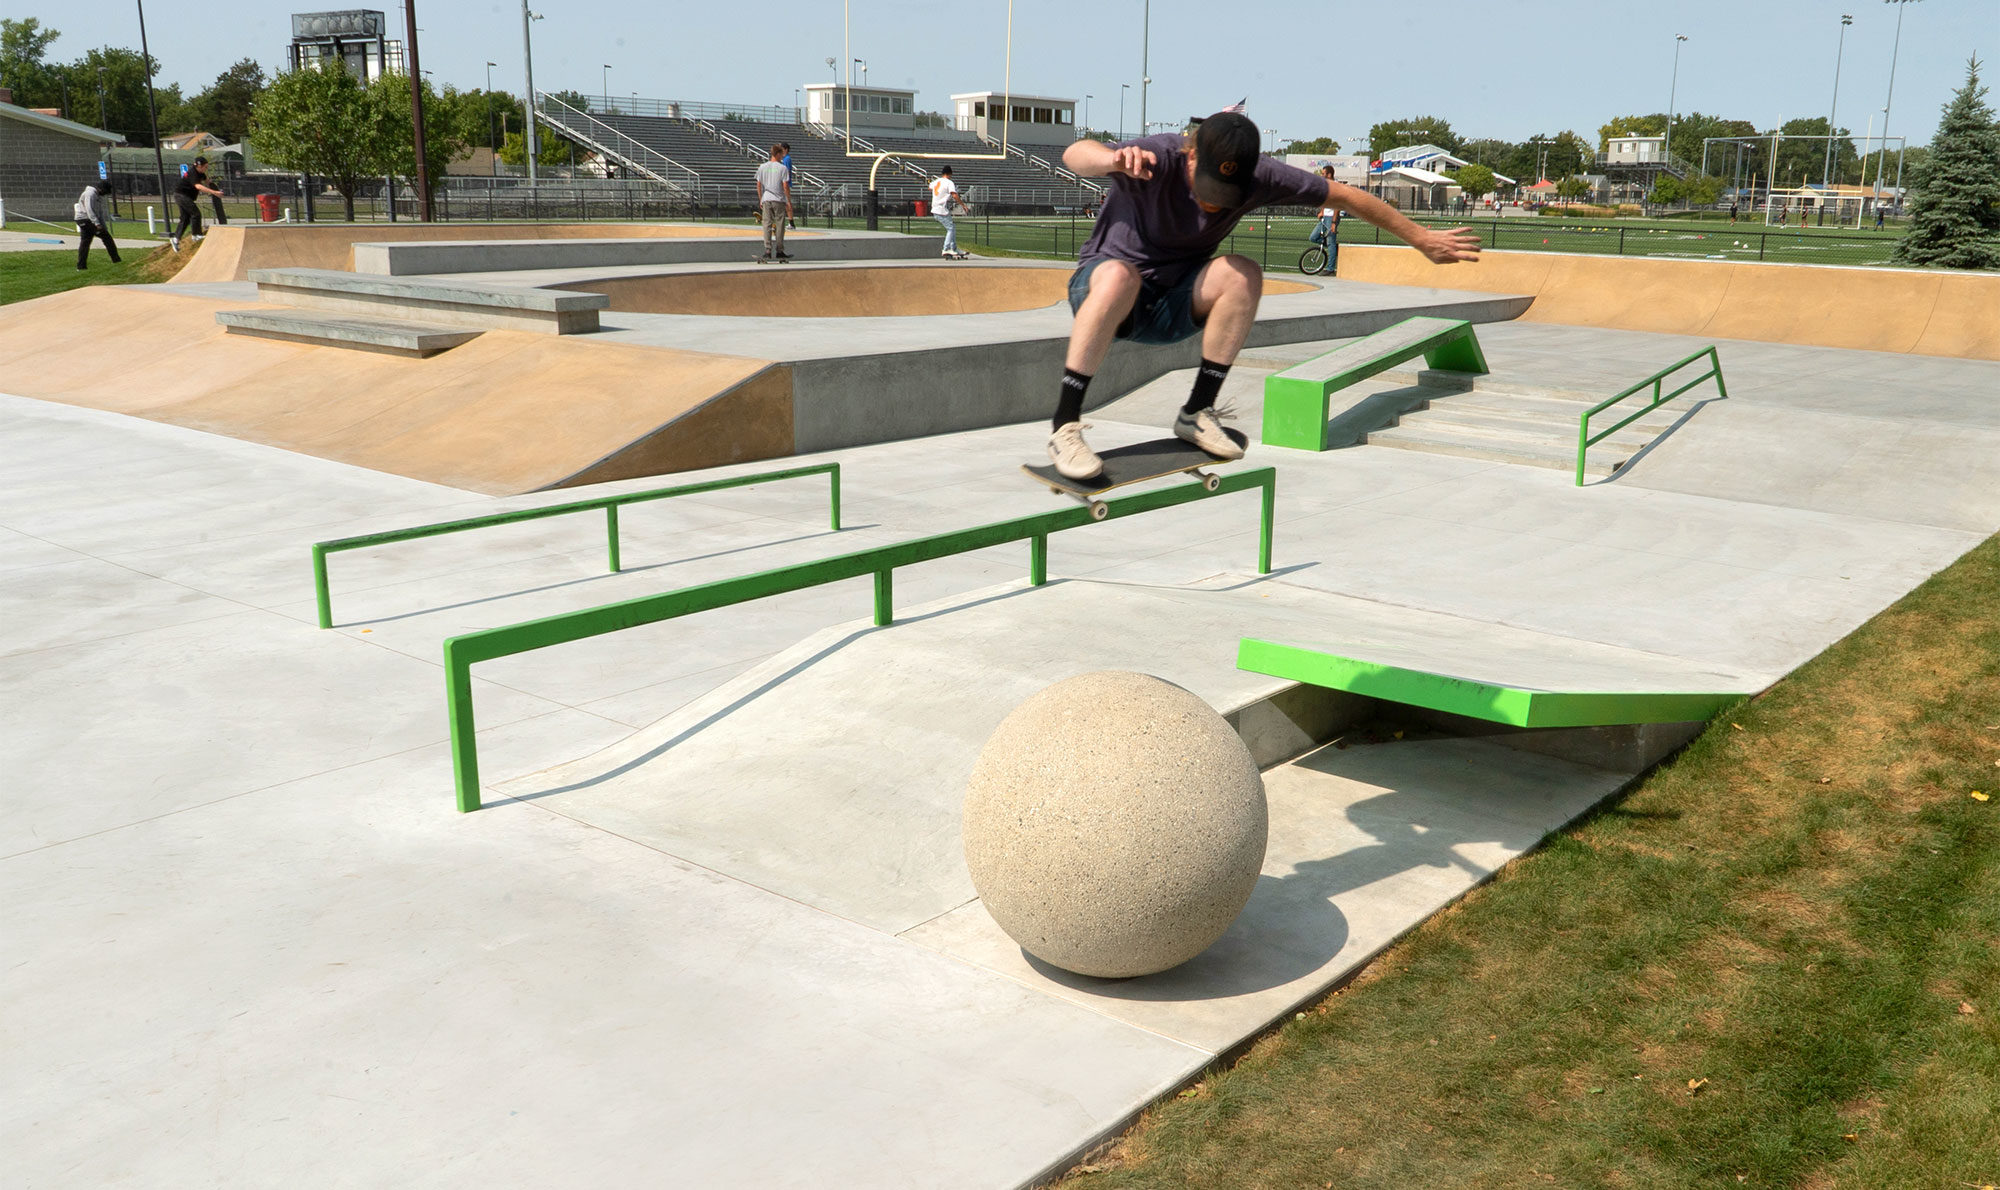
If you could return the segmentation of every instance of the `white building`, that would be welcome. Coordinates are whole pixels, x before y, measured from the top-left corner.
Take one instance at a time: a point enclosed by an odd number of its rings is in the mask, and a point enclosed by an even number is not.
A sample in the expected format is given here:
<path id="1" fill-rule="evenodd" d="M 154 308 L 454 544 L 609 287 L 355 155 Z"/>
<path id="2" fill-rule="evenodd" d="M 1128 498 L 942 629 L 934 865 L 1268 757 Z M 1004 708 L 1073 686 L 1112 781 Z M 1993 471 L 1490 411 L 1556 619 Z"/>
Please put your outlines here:
<path id="1" fill-rule="evenodd" d="M 1335 181 L 1359 188 L 1366 188 L 1368 182 L 1370 161 L 1366 155 L 1291 154 L 1283 155 L 1282 160 L 1287 164 L 1316 174 L 1323 166 L 1331 165 L 1335 171 Z"/>
<path id="2" fill-rule="evenodd" d="M 1664 137 L 1654 136 L 1625 136 L 1609 138 L 1607 149 L 1599 159 L 1605 164 L 1642 164 L 1662 162 L 1666 159 Z"/>
<path id="3" fill-rule="evenodd" d="M 1011 145 L 1024 146 L 1046 145 L 1066 146 L 1078 137 L 1074 115 L 1075 99 L 988 91 L 952 94 L 956 130 L 971 132 L 996 143 L 1004 139 Z"/>
<path id="4" fill-rule="evenodd" d="M 849 99 L 852 98 L 851 127 L 855 133 L 863 136 L 877 132 L 911 134 L 915 128 L 914 90 L 844 85 L 826 82 L 805 85 L 806 121 L 828 126 L 840 132 L 850 127 Z"/>

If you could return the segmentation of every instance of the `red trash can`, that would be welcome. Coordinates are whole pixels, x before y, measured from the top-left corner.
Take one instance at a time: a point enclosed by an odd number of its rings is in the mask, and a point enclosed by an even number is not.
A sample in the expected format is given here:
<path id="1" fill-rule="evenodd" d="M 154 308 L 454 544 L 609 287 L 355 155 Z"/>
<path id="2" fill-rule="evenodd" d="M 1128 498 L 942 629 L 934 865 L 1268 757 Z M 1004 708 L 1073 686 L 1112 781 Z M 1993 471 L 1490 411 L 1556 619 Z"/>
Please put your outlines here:
<path id="1" fill-rule="evenodd" d="M 265 193 L 256 196 L 261 221 L 268 222 L 275 222 L 281 219 L 280 195 Z"/>
<path id="2" fill-rule="evenodd" d="M 914 215 L 920 217 L 928 215 L 929 211 L 929 205 L 928 200 L 922 199 L 914 200 Z"/>

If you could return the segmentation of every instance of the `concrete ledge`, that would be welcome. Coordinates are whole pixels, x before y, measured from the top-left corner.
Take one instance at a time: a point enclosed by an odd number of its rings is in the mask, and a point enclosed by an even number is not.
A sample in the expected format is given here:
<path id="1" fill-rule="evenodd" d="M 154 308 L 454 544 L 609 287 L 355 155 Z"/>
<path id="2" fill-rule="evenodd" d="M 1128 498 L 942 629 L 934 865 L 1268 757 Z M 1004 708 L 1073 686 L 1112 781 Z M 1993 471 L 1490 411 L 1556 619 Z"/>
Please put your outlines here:
<path id="1" fill-rule="evenodd" d="M 318 345 L 343 347 L 413 358 L 427 358 L 477 337 L 485 332 L 405 322 L 323 315 L 310 315 L 278 310 L 250 309 L 218 312 L 215 320 L 231 333 Z"/>
<path id="2" fill-rule="evenodd" d="M 598 312 L 610 304 L 605 295 L 525 287 L 477 284 L 414 278 L 389 278 L 318 269 L 253 269 L 249 278 L 258 285 L 260 299 L 290 306 L 374 315 L 418 312 L 427 323 L 483 329 L 509 329 L 558 334 L 586 333 L 599 329 Z"/>
<path id="3" fill-rule="evenodd" d="M 635 239 L 482 240 L 358 243 L 353 247 L 355 273 L 394 276 L 650 265 L 747 262 L 762 252 L 761 231 L 747 226 L 738 237 Z M 786 250 L 800 262 L 876 259 L 931 259 L 941 255 L 942 237 L 896 236 L 859 237 L 828 233 L 786 237 Z"/>

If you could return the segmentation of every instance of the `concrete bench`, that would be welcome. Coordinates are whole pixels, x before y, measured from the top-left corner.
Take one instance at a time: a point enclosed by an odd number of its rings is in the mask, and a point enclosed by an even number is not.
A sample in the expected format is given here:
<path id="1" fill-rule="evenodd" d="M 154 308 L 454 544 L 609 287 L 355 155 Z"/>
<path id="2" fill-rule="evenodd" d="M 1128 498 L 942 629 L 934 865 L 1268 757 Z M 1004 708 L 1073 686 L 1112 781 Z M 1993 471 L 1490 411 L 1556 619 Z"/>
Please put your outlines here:
<path id="1" fill-rule="evenodd" d="M 521 330 L 555 335 L 593 332 L 599 328 L 598 311 L 609 307 L 609 298 L 602 294 L 415 278 L 395 278 L 317 269 L 264 269 L 251 271 L 248 278 L 258 285 L 260 300 L 295 307 L 378 318 L 403 319 L 439 326 Z"/>
<path id="2" fill-rule="evenodd" d="M 415 358 L 427 358 L 477 337 L 484 331 L 398 321 L 275 309 L 248 309 L 218 312 L 215 319 L 231 333 L 303 343 L 357 349 Z"/>
<path id="3" fill-rule="evenodd" d="M 705 263 L 748 262 L 762 252 L 761 230 L 747 225 L 740 236 L 665 238 L 560 239 L 489 241 L 427 241 L 356 243 L 353 248 L 355 273 L 394 276 Z M 795 235 L 786 238 L 787 252 L 801 262 L 874 259 L 936 259 L 942 237 L 906 236 L 868 238 L 830 234 Z"/>
<path id="4" fill-rule="evenodd" d="M 1470 322 L 1432 317 L 1414 317 L 1266 378 L 1262 439 L 1265 444 L 1319 451 L 1325 450 L 1330 396 L 1339 390 L 1386 371 L 1421 354 L 1431 369 L 1463 373 L 1486 373 L 1488 369 Z"/>

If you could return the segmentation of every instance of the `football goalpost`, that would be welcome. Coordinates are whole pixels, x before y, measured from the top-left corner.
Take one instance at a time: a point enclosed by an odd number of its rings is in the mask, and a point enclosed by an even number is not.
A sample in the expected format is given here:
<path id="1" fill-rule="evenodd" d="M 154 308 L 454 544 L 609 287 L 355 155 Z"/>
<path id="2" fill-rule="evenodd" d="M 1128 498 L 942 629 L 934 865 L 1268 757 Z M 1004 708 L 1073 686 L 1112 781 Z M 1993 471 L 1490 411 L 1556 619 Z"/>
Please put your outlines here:
<path id="1" fill-rule="evenodd" d="M 852 129 L 854 107 L 852 68 L 855 58 L 852 54 L 851 25 L 852 0 L 843 0 L 843 55 L 847 68 L 847 80 L 844 90 L 844 156 L 872 160 L 865 195 L 866 227 L 875 231 L 878 223 L 878 202 L 877 175 L 882 164 L 889 157 L 939 160 L 1004 161 L 1009 155 L 1012 116 L 1011 91 L 1011 55 L 1013 0 L 1007 0 L 1003 70 L 1003 109 L 1009 117 L 1002 124 L 1000 142 L 994 152 L 897 152 L 856 150 Z"/>

